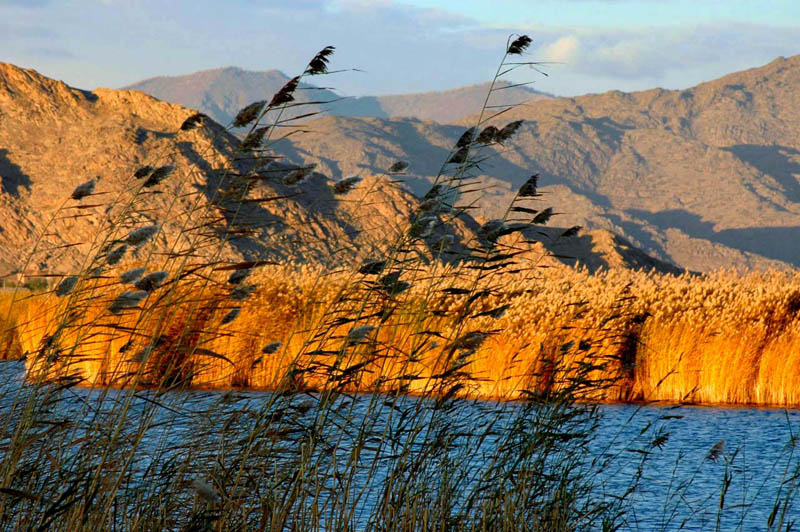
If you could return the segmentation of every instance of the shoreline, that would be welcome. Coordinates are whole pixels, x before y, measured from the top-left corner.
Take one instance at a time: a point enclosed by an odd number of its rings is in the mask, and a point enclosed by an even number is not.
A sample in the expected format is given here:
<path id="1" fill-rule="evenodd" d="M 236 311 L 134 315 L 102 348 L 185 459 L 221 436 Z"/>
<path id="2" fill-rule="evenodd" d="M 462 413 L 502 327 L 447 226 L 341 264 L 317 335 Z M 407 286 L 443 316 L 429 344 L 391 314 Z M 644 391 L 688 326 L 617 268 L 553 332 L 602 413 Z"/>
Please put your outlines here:
<path id="1" fill-rule="evenodd" d="M 800 411 L 800 404 L 735 403 L 713 402 L 678 402 L 655 399 L 650 401 L 643 400 L 620 401 L 616 400 L 594 401 L 577 400 L 576 403 L 615 406 L 633 406 L 665 408 L 688 408 L 733 409 Z M 159 390 L 163 393 L 171 392 L 179 393 L 203 392 L 224 394 L 233 392 L 267 394 L 276 393 L 276 388 L 260 387 L 218 387 L 199 384 L 191 386 L 179 387 Z M 76 384 L 75 387 L 90 391 L 99 390 L 114 390 L 159 391 L 158 387 L 150 386 L 124 386 L 92 385 Z M 522 403 L 524 399 L 516 398 L 502 398 L 477 395 L 457 396 L 460 400 L 487 403 Z M 21 368 L 20 375 L 22 383 L 28 385 L 24 367 L 25 359 L 1 359 L 0 363 L 20 364 Z M 305 390 L 299 390 L 286 395 L 302 395 L 317 396 L 325 391 L 310 388 Z M 374 395 L 375 391 L 363 391 L 342 390 L 339 394 L 354 396 L 365 396 Z M 435 400 L 436 396 L 423 392 L 419 393 L 405 392 L 402 396 Z M 385 390 L 378 393 L 387 397 L 393 396 L 391 390 Z"/>

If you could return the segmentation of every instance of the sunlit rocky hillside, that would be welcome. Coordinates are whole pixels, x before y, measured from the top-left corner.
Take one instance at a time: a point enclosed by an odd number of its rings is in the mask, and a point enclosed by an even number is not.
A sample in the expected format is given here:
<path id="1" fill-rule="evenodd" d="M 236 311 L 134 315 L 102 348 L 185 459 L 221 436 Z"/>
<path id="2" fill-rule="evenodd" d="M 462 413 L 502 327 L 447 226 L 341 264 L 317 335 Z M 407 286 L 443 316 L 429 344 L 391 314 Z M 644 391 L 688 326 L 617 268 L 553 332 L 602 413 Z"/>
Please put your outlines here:
<path id="1" fill-rule="evenodd" d="M 502 120 L 525 119 L 521 132 L 482 167 L 481 183 L 491 188 L 475 195 L 479 216 L 495 218 L 518 186 L 533 172 L 540 173 L 546 200 L 561 212 L 555 223 L 607 229 L 625 237 L 648 253 L 692 270 L 710 270 L 721 267 L 757 268 L 800 266 L 800 247 L 793 244 L 800 238 L 800 108 L 800 56 L 793 56 L 683 90 L 656 89 L 634 93 L 612 92 L 569 98 L 545 98 L 531 102 L 503 115 Z M 358 173 L 375 173 L 398 158 L 410 161 L 408 188 L 419 193 L 425 191 L 451 146 L 475 117 L 463 118 L 456 124 L 443 124 L 418 118 L 382 118 L 379 113 L 365 117 L 343 116 L 353 114 L 344 101 L 339 109 L 304 126 L 312 131 L 280 146 L 280 152 L 293 162 L 317 162 L 323 172 L 335 178 Z"/>
<path id="2" fill-rule="evenodd" d="M 109 236 L 102 233 L 116 214 L 127 207 L 132 191 L 143 184 L 133 176 L 138 167 L 170 165 L 175 169 L 169 179 L 136 195 L 135 219 L 115 228 L 117 240 L 136 225 L 157 224 L 161 229 L 152 256 L 127 255 L 131 262 L 159 259 L 178 252 L 212 259 L 285 261 L 335 264 L 376 253 L 407 229 L 413 219 L 419 199 L 384 172 L 396 159 L 382 167 L 372 159 L 365 159 L 375 170 L 359 172 L 364 179 L 345 194 L 335 194 L 332 187 L 342 175 L 323 161 L 301 186 L 287 186 L 280 178 L 284 163 L 274 162 L 269 169 L 257 171 L 247 157 L 237 159 L 234 152 L 240 141 L 209 119 L 200 127 L 182 132 L 181 125 L 194 111 L 135 91 L 99 89 L 92 92 L 76 89 L 27 69 L 0 63 L 0 259 L 4 276 L 17 271 L 29 273 L 65 273 L 79 270 L 88 250 Z M 607 231 L 584 231 L 571 238 L 559 238 L 564 229 L 553 228 L 525 235 L 528 250 L 540 264 L 582 263 L 592 270 L 606 267 L 653 268 L 663 271 L 677 271 L 671 265 L 650 258 L 622 238 Z M 467 214 L 436 226 L 431 238 L 451 234 L 455 243 L 450 260 L 459 260 L 457 251 L 474 237 L 480 223 Z M 243 204 L 226 204 L 220 180 L 251 172 L 254 184 Z M 80 200 L 69 198 L 76 185 L 95 179 L 95 193 Z M 408 159 L 414 168 L 424 168 L 419 162 L 420 153 Z M 444 148 L 433 154 L 441 165 L 447 155 Z M 235 210 L 236 224 L 230 218 Z"/>

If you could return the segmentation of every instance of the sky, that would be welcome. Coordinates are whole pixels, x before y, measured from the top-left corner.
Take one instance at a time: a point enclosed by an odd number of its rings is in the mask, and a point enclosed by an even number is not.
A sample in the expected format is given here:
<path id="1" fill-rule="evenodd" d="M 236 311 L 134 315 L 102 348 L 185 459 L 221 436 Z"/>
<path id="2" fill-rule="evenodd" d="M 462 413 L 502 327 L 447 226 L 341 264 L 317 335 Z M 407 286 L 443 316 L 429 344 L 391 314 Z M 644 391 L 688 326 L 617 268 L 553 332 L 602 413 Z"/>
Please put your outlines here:
<path id="1" fill-rule="evenodd" d="M 519 68 L 510 75 L 513 82 L 531 82 L 536 90 L 567 96 L 611 90 L 633 91 L 654 88 L 686 88 L 728 73 L 766 64 L 778 56 L 800 55 L 800 0 L 250 0 L 0 0 L 0 60 L 35 70 L 79 88 L 121 87 L 152 76 L 184 74 L 228 65 L 253 70 L 279 69 L 289 75 L 300 73 L 314 53 L 328 44 L 337 47 L 331 68 L 345 70 L 313 83 L 330 87 L 345 95 L 374 95 L 439 90 L 490 80 L 496 71 L 509 35 L 528 34 L 534 41 L 523 60 L 541 63 L 535 68 Z"/>

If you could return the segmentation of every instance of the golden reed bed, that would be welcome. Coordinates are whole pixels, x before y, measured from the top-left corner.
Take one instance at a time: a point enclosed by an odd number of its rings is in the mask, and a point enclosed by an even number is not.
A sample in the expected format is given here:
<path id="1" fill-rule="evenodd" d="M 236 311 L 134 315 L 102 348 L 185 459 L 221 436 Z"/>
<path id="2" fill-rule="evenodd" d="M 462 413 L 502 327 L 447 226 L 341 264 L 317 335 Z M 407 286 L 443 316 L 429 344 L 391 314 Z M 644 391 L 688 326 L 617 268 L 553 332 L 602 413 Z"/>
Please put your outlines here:
<path id="1" fill-rule="evenodd" d="M 126 312 L 117 317 L 106 310 L 115 292 L 95 286 L 78 324 L 66 326 L 57 336 L 61 349 L 45 359 L 35 354 L 51 343 L 62 301 L 51 295 L 38 296 L 19 308 L 15 330 L 21 351 L 28 354 L 28 370 L 78 374 L 92 385 L 175 384 L 218 388 L 245 387 L 272 389 L 284 387 L 317 388 L 334 384 L 353 391 L 402 386 L 411 394 L 438 387 L 449 369 L 462 380 L 456 393 L 484 398 L 514 399 L 524 390 L 543 392 L 557 388 L 580 368 L 607 385 L 587 392 L 592 398 L 605 400 L 689 402 L 727 404 L 800 405 L 800 275 L 775 272 L 743 275 L 727 271 L 706 276 L 672 276 L 616 271 L 592 275 L 582 271 L 553 269 L 527 276 L 498 274 L 491 279 L 504 290 L 468 301 L 477 290 L 466 286 L 459 271 L 417 272 L 403 298 L 387 299 L 376 306 L 358 295 L 369 288 L 369 281 L 346 274 L 310 268 L 273 267 L 259 272 L 256 292 L 239 306 L 239 314 L 227 324 L 233 306 L 220 287 L 209 287 L 203 299 L 188 283 L 160 299 L 152 294 L 142 313 Z"/>

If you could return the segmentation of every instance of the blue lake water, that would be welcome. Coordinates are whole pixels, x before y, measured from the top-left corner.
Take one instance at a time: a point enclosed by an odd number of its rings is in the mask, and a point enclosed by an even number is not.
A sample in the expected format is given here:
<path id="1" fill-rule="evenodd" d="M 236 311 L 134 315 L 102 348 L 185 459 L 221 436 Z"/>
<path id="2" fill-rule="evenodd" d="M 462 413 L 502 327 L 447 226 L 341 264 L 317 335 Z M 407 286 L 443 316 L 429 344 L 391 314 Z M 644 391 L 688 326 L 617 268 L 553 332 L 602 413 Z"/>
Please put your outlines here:
<path id="1" fill-rule="evenodd" d="M 601 405 L 596 427 L 581 452 L 580 474 L 594 485 L 588 499 L 613 500 L 627 492 L 622 530 L 711 530 L 734 531 L 768 530 L 772 513 L 775 531 L 778 523 L 800 525 L 800 503 L 796 502 L 800 455 L 792 444 L 800 430 L 800 411 L 779 409 L 613 405 Z M 351 520 L 355 529 L 371 529 L 370 508 L 381 496 L 384 485 L 380 480 L 391 474 L 392 456 L 401 442 L 377 450 L 377 443 L 389 433 L 395 442 L 418 437 L 405 448 L 423 447 L 432 434 L 449 434 L 447 460 L 462 461 L 464 474 L 450 488 L 467 495 L 479 483 L 508 427 L 518 419 L 521 404 L 462 401 L 451 404 L 446 413 L 415 397 L 401 398 L 391 405 L 372 396 L 339 397 L 323 419 L 315 407 L 318 395 L 300 395 L 285 399 L 284 407 L 296 406 L 295 421 L 298 426 L 325 426 L 318 454 L 335 468 L 348 462 L 348 449 L 361 434 L 371 436 L 354 469 L 357 473 L 350 489 L 359 494 Z M 159 396 L 142 390 L 135 397 L 126 392 L 74 388 L 63 391 L 52 415 L 89 426 L 105 415 L 113 417 L 123 401 L 129 406 L 127 429 L 134 435 L 139 419 L 149 419 L 149 427 L 137 445 L 135 467 L 139 469 L 128 481 L 140 482 L 164 460 L 188 460 L 192 471 L 210 470 L 220 454 L 230 455 L 231 443 L 221 437 L 223 423 L 228 432 L 245 434 L 272 396 L 262 392 L 236 392 L 182 391 Z M 14 399 L 25 396 L 21 363 L 4 363 L 0 365 L 0 414 L 4 419 L 17 415 Z M 431 468 L 419 473 L 422 485 L 428 481 L 433 490 L 442 481 Z M 183 453 L 182 443 L 205 438 L 204 452 Z M 425 431 L 408 431 L 409 421 L 397 413 L 414 411 L 414 425 Z M 290 445 L 281 450 L 283 459 L 290 460 L 295 449 Z M 708 454 L 716 444 L 719 452 L 713 461 Z M 721 505 L 721 494 L 726 481 L 725 498 Z M 359 482 L 359 475 L 372 480 Z M 628 491 L 637 479 L 636 490 Z M 558 453 L 548 460 L 559 460 Z"/>

